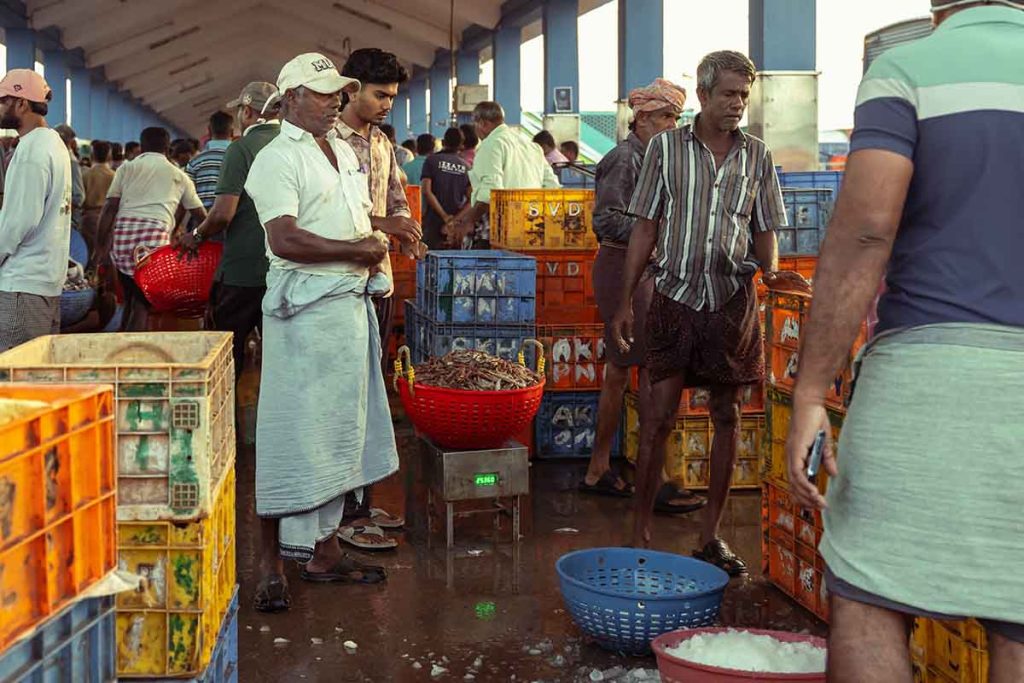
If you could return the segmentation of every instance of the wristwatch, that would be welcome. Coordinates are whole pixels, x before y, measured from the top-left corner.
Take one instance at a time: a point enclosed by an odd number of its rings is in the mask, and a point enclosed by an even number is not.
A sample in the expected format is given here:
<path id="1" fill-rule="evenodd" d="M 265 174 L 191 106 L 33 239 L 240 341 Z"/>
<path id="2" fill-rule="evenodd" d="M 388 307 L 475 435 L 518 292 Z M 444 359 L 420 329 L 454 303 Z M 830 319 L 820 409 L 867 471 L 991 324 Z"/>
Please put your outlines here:
<path id="1" fill-rule="evenodd" d="M 191 235 L 196 242 L 201 242 L 204 238 L 198 226 L 191 231 Z"/>

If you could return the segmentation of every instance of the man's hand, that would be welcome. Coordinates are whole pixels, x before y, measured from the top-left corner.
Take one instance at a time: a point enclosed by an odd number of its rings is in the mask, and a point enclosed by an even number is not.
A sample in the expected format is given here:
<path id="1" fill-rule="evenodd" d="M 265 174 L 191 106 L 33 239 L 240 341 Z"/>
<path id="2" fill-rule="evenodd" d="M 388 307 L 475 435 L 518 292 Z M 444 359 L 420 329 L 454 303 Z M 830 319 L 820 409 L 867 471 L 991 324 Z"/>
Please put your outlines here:
<path id="1" fill-rule="evenodd" d="M 838 472 L 831 436 L 832 432 L 826 408 L 822 402 L 806 402 L 794 399 L 789 435 L 787 439 L 786 450 L 790 488 L 797 503 L 803 507 L 822 510 L 827 507 L 826 502 L 816 485 L 808 479 L 806 473 L 810 450 L 819 431 L 824 431 L 827 435 L 822 465 L 825 472 L 831 477 L 837 476 Z"/>
<path id="2" fill-rule="evenodd" d="M 762 279 L 764 284 L 768 287 L 776 290 L 789 291 L 808 294 L 811 294 L 813 289 L 811 283 L 806 280 L 802 275 L 794 271 L 776 271 L 778 272 L 765 273 Z"/>
<path id="3" fill-rule="evenodd" d="M 451 238 L 456 241 L 460 241 L 474 232 L 474 224 L 468 214 L 461 214 L 453 219 L 449 224 L 449 228 L 448 232 Z"/>
<path id="4" fill-rule="evenodd" d="M 386 241 L 376 236 L 371 235 L 354 243 L 356 250 L 352 260 L 356 264 L 369 267 L 378 265 L 388 253 L 388 246 Z"/>
<path id="5" fill-rule="evenodd" d="M 628 299 L 619 309 L 613 319 L 612 323 L 613 339 L 622 353 L 629 353 L 634 339 L 633 335 L 634 317 L 630 301 Z"/>
<path id="6" fill-rule="evenodd" d="M 197 254 L 200 241 L 196 239 L 190 231 L 182 231 L 173 243 L 182 255 L 188 254 L 189 256 Z"/>
<path id="7" fill-rule="evenodd" d="M 418 242 L 422 236 L 422 229 L 419 223 L 410 218 L 402 216 L 393 216 L 384 218 L 376 218 L 372 220 L 373 227 L 388 235 L 394 236 L 404 243 L 411 243 Z"/>

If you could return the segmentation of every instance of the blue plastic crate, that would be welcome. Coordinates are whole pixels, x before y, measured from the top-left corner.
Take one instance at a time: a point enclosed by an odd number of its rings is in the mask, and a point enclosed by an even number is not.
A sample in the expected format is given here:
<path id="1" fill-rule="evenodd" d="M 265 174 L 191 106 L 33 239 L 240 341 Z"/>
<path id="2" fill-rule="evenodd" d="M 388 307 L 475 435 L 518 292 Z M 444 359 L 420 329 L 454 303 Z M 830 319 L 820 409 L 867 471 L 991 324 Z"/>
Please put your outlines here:
<path id="1" fill-rule="evenodd" d="M 443 250 L 430 253 L 417 264 L 417 307 L 431 320 L 444 323 L 497 323 L 506 324 L 533 323 L 536 318 L 536 261 L 533 257 L 500 250 Z"/>
<path id="2" fill-rule="evenodd" d="M 538 459 L 589 458 L 592 452 L 596 431 L 600 391 L 578 391 L 574 392 L 546 392 L 535 420 L 535 451 Z M 618 457 L 622 451 L 622 427 L 624 420 L 620 420 L 620 426 L 615 436 L 612 449 L 612 457 Z"/>
<path id="3" fill-rule="evenodd" d="M 812 189 L 831 189 L 833 201 L 838 195 L 843 178 L 843 171 L 805 171 L 803 172 L 784 172 L 779 174 L 780 183 L 783 188 Z"/>
<path id="4" fill-rule="evenodd" d="M 783 188 L 782 192 L 787 214 L 788 227 L 778 228 L 777 233 L 780 256 L 800 256 L 817 255 L 832 211 L 832 189 L 787 189 Z"/>
<path id="5" fill-rule="evenodd" d="M 0 681 L 7 683 L 57 683 L 85 681 L 96 683 L 116 683 L 115 601 L 113 596 L 79 600 L 39 626 L 33 634 L 15 643 L 0 655 Z"/>
<path id="6" fill-rule="evenodd" d="M 238 683 L 238 628 L 239 590 L 236 585 L 233 597 L 224 616 L 210 663 L 202 674 L 186 682 L 178 681 L 178 683 Z"/>
<path id="7" fill-rule="evenodd" d="M 420 364 L 430 358 L 444 355 L 455 350 L 479 350 L 515 362 L 525 340 L 535 338 L 536 330 L 533 324 L 522 325 L 440 323 L 426 317 L 411 300 L 405 300 L 405 334 L 414 364 Z M 535 352 L 532 346 L 526 350 L 526 360 L 531 368 L 535 367 Z"/>
<path id="8" fill-rule="evenodd" d="M 595 189 L 595 179 L 596 165 L 588 165 L 576 164 L 581 168 L 575 168 L 571 166 L 556 167 L 555 171 L 560 183 L 563 188 L 570 188 Z"/>
<path id="9" fill-rule="evenodd" d="M 85 239 L 77 229 L 70 230 L 69 255 L 70 260 L 73 260 L 84 267 L 88 264 L 90 254 L 88 245 Z"/>

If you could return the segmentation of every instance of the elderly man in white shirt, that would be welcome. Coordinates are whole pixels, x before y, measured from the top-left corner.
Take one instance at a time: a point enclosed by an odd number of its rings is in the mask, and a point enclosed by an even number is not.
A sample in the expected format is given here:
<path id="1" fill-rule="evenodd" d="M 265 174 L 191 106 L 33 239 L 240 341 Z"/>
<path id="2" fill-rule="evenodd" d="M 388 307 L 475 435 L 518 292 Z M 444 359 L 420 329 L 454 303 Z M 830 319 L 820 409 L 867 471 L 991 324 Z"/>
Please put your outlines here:
<path id="1" fill-rule="evenodd" d="M 59 332 L 60 317 L 59 300 L 68 267 L 71 213 L 71 167 L 68 151 L 57 132 L 47 127 L 45 118 L 52 92 L 42 76 L 29 69 L 13 69 L 0 82 L 0 128 L 18 130 L 20 140 L 5 178 L 5 199 L 0 215 L 0 352 L 40 336 Z"/>
<path id="2" fill-rule="evenodd" d="M 398 470 L 397 450 L 380 362 L 381 344 L 371 294 L 389 289 L 391 283 L 371 274 L 387 255 L 387 237 L 371 229 L 369 189 L 354 152 L 335 132 L 342 92 L 358 91 L 359 81 L 342 77 L 329 59 L 313 52 L 298 56 L 283 67 L 277 85 L 284 101 L 281 133 L 258 153 L 245 184 L 267 234 L 269 269 L 264 303 L 263 360 L 257 429 L 256 502 L 263 532 L 263 576 L 256 595 L 256 608 L 264 612 L 287 608 L 290 600 L 281 562 L 282 557 L 305 562 L 302 578 L 313 582 L 378 583 L 387 579 L 383 568 L 363 564 L 343 553 L 337 537 L 346 494 L 381 480 Z"/>
<path id="3" fill-rule="evenodd" d="M 467 238 L 479 223 L 484 227 L 476 232 L 472 247 L 477 248 L 489 248 L 489 229 L 488 222 L 491 190 L 558 188 L 560 184 L 540 147 L 519 131 L 505 124 L 503 107 L 496 102 L 486 101 L 478 104 L 473 111 L 473 122 L 480 140 L 469 176 L 472 188 L 471 200 L 457 216 L 447 231 L 449 237 Z"/>

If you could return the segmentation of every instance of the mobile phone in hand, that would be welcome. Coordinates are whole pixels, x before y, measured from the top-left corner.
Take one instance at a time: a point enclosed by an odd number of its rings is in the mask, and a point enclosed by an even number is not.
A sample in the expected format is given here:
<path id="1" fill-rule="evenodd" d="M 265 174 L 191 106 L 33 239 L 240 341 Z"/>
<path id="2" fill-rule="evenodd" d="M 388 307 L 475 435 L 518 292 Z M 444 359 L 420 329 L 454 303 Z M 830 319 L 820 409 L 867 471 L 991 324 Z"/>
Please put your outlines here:
<path id="1" fill-rule="evenodd" d="M 809 448 L 806 474 L 809 481 L 815 482 L 820 468 L 824 453 L 827 436 L 826 431 L 820 430 L 817 434 L 813 443 Z"/>

